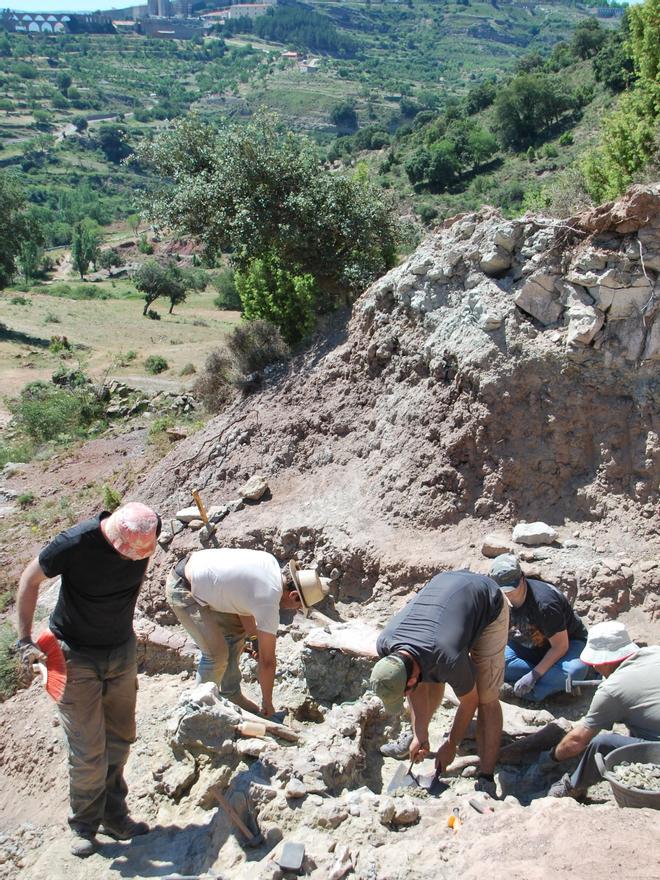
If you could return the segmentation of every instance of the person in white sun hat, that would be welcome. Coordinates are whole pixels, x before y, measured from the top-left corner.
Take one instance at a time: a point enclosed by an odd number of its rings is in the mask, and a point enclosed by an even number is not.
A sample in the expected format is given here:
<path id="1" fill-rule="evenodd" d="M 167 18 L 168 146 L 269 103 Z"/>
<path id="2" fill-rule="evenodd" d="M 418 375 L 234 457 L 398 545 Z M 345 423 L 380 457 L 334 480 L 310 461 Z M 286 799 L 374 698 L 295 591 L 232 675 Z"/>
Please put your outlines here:
<path id="1" fill-rule="evenodd" d="M 238 548 L 213 548 L 194 552 L 177 563 L 166 584 L 166 595 L 170 606 L 201 652 L 196 682 L 214 682 L 223 696 L 245 709 L 269 717 L 276 713 L 272 701 L 276 667 L 276 639 L 281 610 L 301 610 L 307 615 L 311 606 L 321 601 L 329 591 L 329 579 L 320 577 L 315 570 L 301 570 L 294 560 L 283 573 L 274 555 L 263 551 Z M 260 707 L 242 693 L 239 660 L 247 638 L 256 634 L 258 642 L 258 674 L 262 697 Z"/>
<path id="2" fill-rule="evenodd" d="M 605 680 L 597 688 L 587 713 L 547 756 L 545 762 L 562 762 L 581 755 L 579 763 L 572 775 L 566 774 L 548 790 L 548 796 L 582 798 L 590 786 L 601 780 L 594 758 L 597 752 L 604 756 L 616 748 L 634 743 L 660 741 L 660 646 L 639 647 L 631 638 L 624 625 L 617 621 L 608 621 L 596 625 L 589 630 L 587 642 L 580 659 L 595 669 Z M 619 735 L 611 732 L 615 723 L 623 723 L 629 728 L 630 736 Z"/>

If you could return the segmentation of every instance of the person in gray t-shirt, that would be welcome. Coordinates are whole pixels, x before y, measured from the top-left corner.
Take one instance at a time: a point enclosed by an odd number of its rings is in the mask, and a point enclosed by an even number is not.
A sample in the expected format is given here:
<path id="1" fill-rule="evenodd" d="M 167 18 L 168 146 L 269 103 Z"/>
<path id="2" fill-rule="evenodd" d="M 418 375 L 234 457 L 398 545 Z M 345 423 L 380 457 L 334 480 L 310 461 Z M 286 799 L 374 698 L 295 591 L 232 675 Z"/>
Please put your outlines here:
<path id="1" fill-rule="evenodd" d="M 582 755 L 578 766 L 572 775 L 566 774 L 549 789 L 548 796 L 581 798 L 590 786 L 601 780 L 595 762 L 596 753 L 604 755 L 616 748 L 634 743 L 660 741 L 660 646 L 641 648 L 633 642 L 623 624 L 612 620 L 595 626 L 589 631 L 587 645 L 581 656 L 582 660 L 596 669 L 605 679 L 596 691 L 587 714 L 560 742 L 545 758 L 546 765 Z M 602 730 L 611 731 L 614 723 L 623 723 L 629 728 L 630 736 L 598 732 Z"/>

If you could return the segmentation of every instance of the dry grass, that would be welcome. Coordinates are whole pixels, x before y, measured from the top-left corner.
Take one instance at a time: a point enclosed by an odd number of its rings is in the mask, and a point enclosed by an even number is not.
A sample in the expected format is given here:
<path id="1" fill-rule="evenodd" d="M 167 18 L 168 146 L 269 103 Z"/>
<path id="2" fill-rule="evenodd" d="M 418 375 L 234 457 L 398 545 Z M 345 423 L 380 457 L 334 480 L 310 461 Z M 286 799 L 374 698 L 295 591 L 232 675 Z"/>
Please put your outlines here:
<path id="1" fill-rule="evenodd" d="M 190 363 L 202 365 L 207 355 L 239 320 L 238 313 L 220 311 L 213 306 L 214 290 L 210 289 L 204 293 L 191 295 L 189 302 L 176 307 L 175 314 L 167 315 L 167 303 L 156 302 L 155 307 L 161 313 L 161 321 L 153 321 L 142 317 L 142 301 L 137 299 L 75 300 L 51 297 L 43 293 L 25 294 L 27 305 L 11 305 L 11 293 L 3 296 L 3 323 L 11 331 L 12 339 L 0 338 L 0 383 L 5 394 L 14 395 L 29 381 L 48 378 L 61 362 L 60 355 L 49 352 L 48 345 L 51 335 L 66 336 L 72 348 L 71 361 L 80 360 L 89 374 L 96 378 L 109 374 L 147 388 L 181 389 L 186 384 L 179 374 L 183 366 Z M 161 355 L 168 361 L 169 369 L 157 377 L 149 376 L 144 368 L 145 357 L 155 354 Z M 134 350 L 137 357 L 122 367 L 117 365 L 118 356 Z M 46 315 L 51 315 L 51 323 L 46 323 Z"/>

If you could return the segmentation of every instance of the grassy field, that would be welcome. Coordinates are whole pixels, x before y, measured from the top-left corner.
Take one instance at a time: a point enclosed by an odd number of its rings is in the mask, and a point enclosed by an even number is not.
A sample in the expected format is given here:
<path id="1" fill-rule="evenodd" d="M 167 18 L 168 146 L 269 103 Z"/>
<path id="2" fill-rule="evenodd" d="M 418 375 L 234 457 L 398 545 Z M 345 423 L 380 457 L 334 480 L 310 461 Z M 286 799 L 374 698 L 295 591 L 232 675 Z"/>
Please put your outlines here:
<path id="1" fill-rule="evenodd" d="M 213 306 L 214 290 L 192 294 L 187 302 L 176 307 L 174 315 L 168 315 L 165 306 L 160 308 L 161 320 L 156 322 L 142 316 L 142 301 L 125 282 L 104 282 L 93 285 L 96 290 L 106 290 L 117 298 L 102 300 L 75 300 L 38 293 L 5 292 L 0 300 L 4 329 L 0 328 L 0 373 L 4 395 L 13 396 L 28 382 L 37 379 L 48 379 L 62 363 L 62 354 L 52 352 L 50 345 L 53 336 L 66 336 L 72 350 L 65 359 L 74 365 L 79 361 L 86 371 L 97 380 L 112 375 L 144 389 L 180 389 L 189 385 L 191 377 L 179 375 L 183 367 L 191 363 L 198 369 L 202 367 L 208 352 L 220 344 L 224 335 L 241 319 L 237 313 L 220 311 Z M 164 356 L 170 368 L 156 376 L 150 376 L 144 368 L 145 357 L 156 354 Z M 24 297 L 25 304 L 11 302 Z M 135 357 L 127 358 L 128 352 L 135 352 Z"/>

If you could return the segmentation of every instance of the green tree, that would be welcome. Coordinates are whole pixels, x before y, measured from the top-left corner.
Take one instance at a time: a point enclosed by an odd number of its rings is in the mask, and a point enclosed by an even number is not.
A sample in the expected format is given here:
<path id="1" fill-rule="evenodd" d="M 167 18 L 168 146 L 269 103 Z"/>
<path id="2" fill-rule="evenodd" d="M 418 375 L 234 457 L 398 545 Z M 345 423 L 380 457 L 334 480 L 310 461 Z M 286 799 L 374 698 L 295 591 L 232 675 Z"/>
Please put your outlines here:
<path id="1" fill-rule="evenodd" d="M 84 275 L 88 271 L 90 264 L 96 264 L 99 252 L 101 239 L 97 224 L 89 218 L 85 218 L 77 223 L 74 227 L 72 236 L 71 249 L 72 263 L 80 275 L 81 280 L 84 280 Z"/>
<path id="2" fill-rule="evenodd" d="M 511 80 L 507 86 L 500 89 L 494 102 L 495 124 L 503 146 L 518 150 L 524 149 L 538 141 L 550 125 L 559 121 L 563 114 L 575 106 L 575 98 L 559 77 L 541 73 L 519 74 Z"/>
<path id="3" fill-rule="evenodd" d="M 460 160 L 457 154 L 455 145 L 449 138 L 445 138 L 432 145 L 429 151 L 429 160 L 428 179 L 432 189 L 445 190 L 455 181 L 460 171 Z"/>
<path id="4" fill-rule="evenodd" d="M 25 201 L 23 193 L 16 179 L 5 172 L 0 172 L 0 289 L 4 288 L 10 282 L 16 271 L 16 259 L 20 252 L 22 244 L 29 236 L 29 227 L 25 210 Z"/>
<path id="5" fill-rule="evenodd" d="M 56 76 L 56 83 L 57 87 L 63 95 L 67 95 L 68 91 L 72 84 L 72 77 L 68 72 L 64 71 L 59 71 Z"/>
<path id="6" fill-rule="evenodd" d="M 119 123 L 109 123 L 100 125 L 98 129 L 97 136 L 100 147 L 108 160 L 113 163 L 117 164 L 130 155 L 132 151 L 126 126 Z"/>
<path id="7" fill-rule="evenodd" d="M 596 55 L 607 38 L 607 33 L 597 20 L 593 18 L 589 18 L 577 24 L 574 30 L 570 45 L 571 49 L 578 58 L 586 59 Z"/>
<path id="8" fill-rule="evenodd" d="M 277 326 L 287 344 L 293 344 L 298 342 L 310 333 L 314 325 L 314 306 L 317 293 L 316 282 L 311 274 L 296 275 L 283 267 L 277 255 L 273 254 L 252 261 L 245 273 L 237 272 L 235 280 L 243 308 L 244 317 L 248 319 L 264 319 Z"/>
<path id="9" fill-rule="evenodd" d="M 611 33 L 599 52 L 593 58 L 594 78 L 613 92 L 622 91 L 628 87 L 633 77 L 633 63 L 628 44 L 619 33 Z"/>
<path id="10" fill-rule="evenodd" d="M 588 154 L 582 165 L 589 194 L 596 200 L 615 198 L 630 184 L 635 175 L 652 162 L 657 150 L 658 120 L 660 113 L 660 5 L 657 0 L 646 0 L 643 4 L 627 9 L 629 28 L 628 46 L 633 63 L 635 77 L 633 89 L 621 98 L 618 108 L 604 123 L 604 137 L 602 147 Z"/>
<path id="11" fill-rule="evenodd" d="M 43 259 L 45 238 L 43 229 L 35 212 L 31 211 L 25 217 L 25 236 L 22 240 L 18 254 L 18 262 L 27 288 L 31 281 L 35 277 Z"/>
<path id="12" fill-rule="evenodd" d="M 369 181 L 325 171 L 315 147 L 309 141 L 281 131 L 271 117 L 259 116 L 248 124 L 226 127 L 219 132 L 193 118 L 176 123 L 173 129 L 139 145 L 136 154 L 141 161 L 154 167 L 168 182 L 151 196 L 150 213 L 160 226 L 201 238 L 211 256 L 222 251 L 231 252 L 235 268 L 245 272 L 253 261 L 277 255 L 280 263 L 296 275 L 312 274 L 322 290 L 317 302 L 321 308 L 329 308 L 339 301 L 346 300 L 393 265 L 398 228 L 389 204 Z"/>
<path id="13" fill-rule="evenodd" d="M 343 102 L 334 106 L 330 114 L 331 121 L 341 133 L 351 133 L 357 130 L 358 126 L 358 120 L 357 113 L 353 104 L 349 102 Z"/>
<path id="14" fill-rule="evenodd" d="M 145 303 L 142 315 L 146 316 L 150 305 L 159 298 L 170 299 L 169 315 L 173 312 L 175 306 L 185 301 L 190 290 L 200 291 L 205 289 L 208 283 L 208 276 L 203 270 L 195 269 L 179 269 L 176 265 L 163 266 L 155 260 L 149 260 L 142 264 L 133 276 L 133 280 L 138 290 L 144 294 Z"/>
<path id="15" fill-rule="evenodd" d="M 86 117 L 83 115 L 75 115 L 71 121 L 74 126 L 80 134 L 88 128 L 88 123 Z"/>

